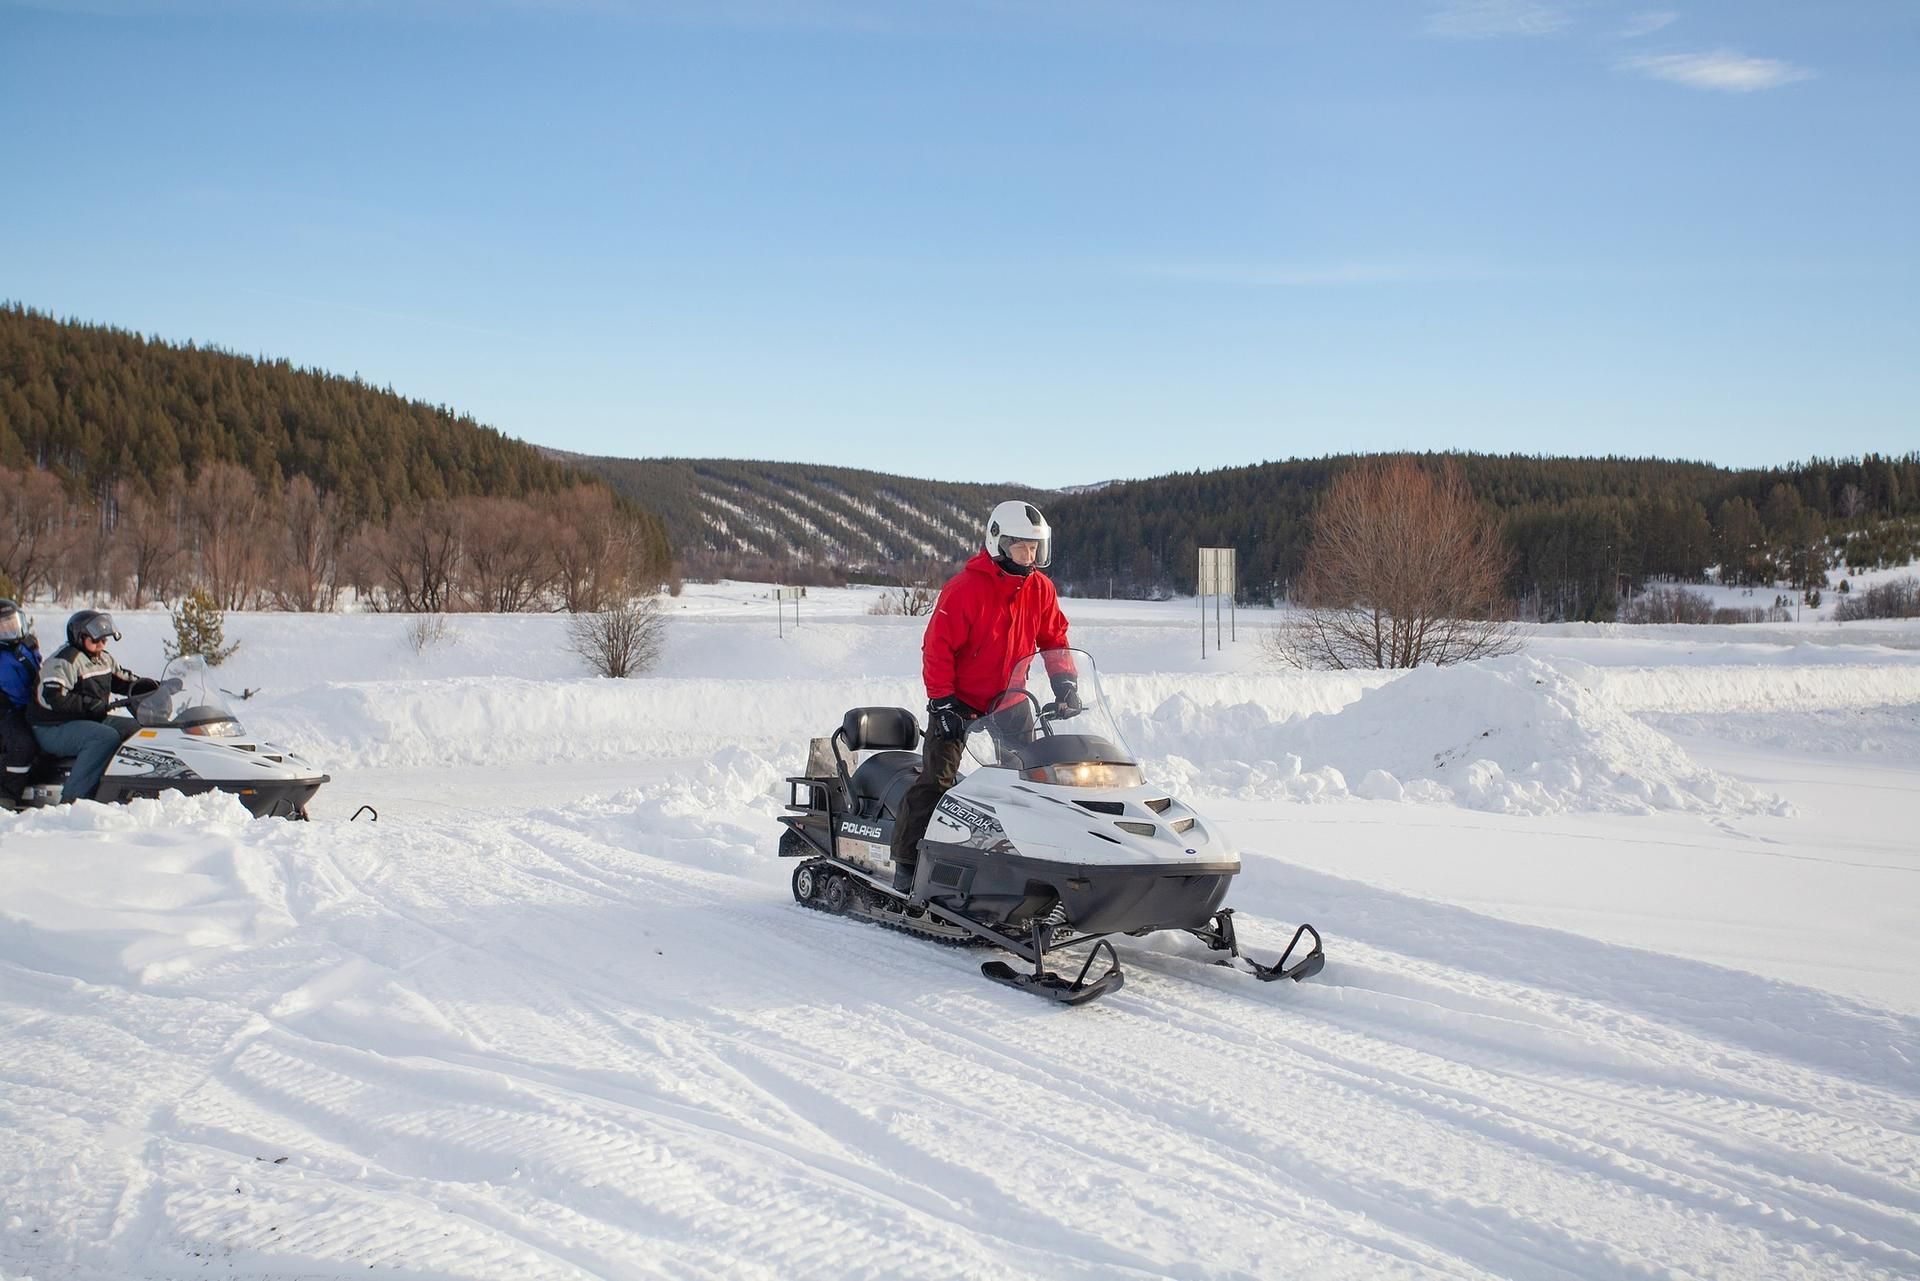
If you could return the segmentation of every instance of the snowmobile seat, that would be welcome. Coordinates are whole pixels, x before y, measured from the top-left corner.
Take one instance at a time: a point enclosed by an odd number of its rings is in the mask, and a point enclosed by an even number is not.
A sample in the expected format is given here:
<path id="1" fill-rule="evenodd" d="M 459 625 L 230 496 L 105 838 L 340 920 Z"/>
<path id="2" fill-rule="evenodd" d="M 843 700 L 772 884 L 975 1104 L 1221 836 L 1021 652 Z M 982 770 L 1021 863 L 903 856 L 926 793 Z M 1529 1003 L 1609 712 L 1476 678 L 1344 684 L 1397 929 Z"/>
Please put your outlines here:
<path id="1" fill-rule="evenodd" d="M 897 815 L 905 793 L 919 777 L 922 762 L 919 754 L 911 751 L 892 750 L 878 752 L 862 763 L 852 775 L 851 789 L 856 805 L 866 810 L 866 802 L 877 802 L 877 808 L 870 816 L 885 814 Z"/>
<path id="2" fill-rule="evenodd" d="M 911 751 L 919 746 L 920 732 L 918 722 L 909 710 L 896 707 L 867 707 L 852 709 L 845 713 L 841 730 L 848 750 Z"/>

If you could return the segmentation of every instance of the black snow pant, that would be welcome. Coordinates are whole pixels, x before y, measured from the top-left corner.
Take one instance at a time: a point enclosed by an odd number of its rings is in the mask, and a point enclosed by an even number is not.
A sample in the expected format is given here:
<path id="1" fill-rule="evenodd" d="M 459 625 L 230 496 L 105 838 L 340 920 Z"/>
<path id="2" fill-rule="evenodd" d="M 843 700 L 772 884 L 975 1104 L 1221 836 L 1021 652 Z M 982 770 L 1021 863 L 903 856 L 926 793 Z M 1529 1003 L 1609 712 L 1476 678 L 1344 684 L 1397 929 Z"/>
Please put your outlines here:
<path id="1" fill-rule="evenodd" d="M 906 791 L 896 815 L 892 844 L 892 856 L 897 868 L 916 864 L 919 842 L 924 835 L 941 796 L 955 784 L 965 748 L 965 738 L 946 738 L 930 733 L 924 738 L 922 768 L 918 780 Z"/>
<path id="2" fill-rule="evenodd" d="M 38 750 L 38 744 L 25 718 L 24 711 L 10 706 L 4 699 L 0 699 L 0 791 L 17 799 L 21 793 Z"/>

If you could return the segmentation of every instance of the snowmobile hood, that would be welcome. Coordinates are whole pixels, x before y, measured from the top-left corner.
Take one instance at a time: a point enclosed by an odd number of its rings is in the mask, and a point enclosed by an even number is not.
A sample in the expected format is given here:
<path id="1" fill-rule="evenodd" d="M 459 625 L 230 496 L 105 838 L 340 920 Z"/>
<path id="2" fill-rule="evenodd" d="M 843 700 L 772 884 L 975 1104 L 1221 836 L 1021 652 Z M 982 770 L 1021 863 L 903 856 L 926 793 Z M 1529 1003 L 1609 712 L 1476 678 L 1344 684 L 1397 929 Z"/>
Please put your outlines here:
<path id="1" fill-rule="evenodd" d="M 1005 768 L 979 768 L 962 780 L 939 802 L 928 830 L 929 839 L 946 844 L 1082 867 L 1189 866 L 1238 871 L 1240 857 L 1230 841 L 1188 806 L 1156 787 L 1094 788 L 1034 783 Z"/>

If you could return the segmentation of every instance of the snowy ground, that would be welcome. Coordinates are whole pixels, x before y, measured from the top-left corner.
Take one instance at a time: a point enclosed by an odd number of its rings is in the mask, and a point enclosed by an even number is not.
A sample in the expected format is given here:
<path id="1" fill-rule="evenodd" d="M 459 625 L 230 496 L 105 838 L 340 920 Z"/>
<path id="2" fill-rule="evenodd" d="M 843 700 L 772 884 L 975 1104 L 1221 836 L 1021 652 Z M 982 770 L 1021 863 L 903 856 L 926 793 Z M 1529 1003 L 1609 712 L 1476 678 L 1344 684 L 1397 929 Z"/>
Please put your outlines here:
<path id="1" fill-rule="evenodd" d="M 249 724 L 332 770 L 310 825 L 249 821 L 235 804 L 202 797 L 0 820 L 0 1278 L 347 1277 L 1916 1277 L 1920 1253 L 1920 625 L 1823 622 L 1734 628 L 1552 627 L 1509 660 L 1402 676 L 1266 672 L 1252 636 L 1269 620 L 1243 611 L 1238 643 L 1202 661 L 1191 604 L 1067 603 L 1150 772 L 1222 822 L 1247 853 L 1233 896 L 1247 943 L 1272 952 L 1301 919 L 1321 926 L 1331 961 L 1308 984 L 1256 985 L 1173 938 L 1123 941 L 1127 988 L 1093 1007 L 1062 1010 L 981 980 L 979 957 L 808 912 L 791 902 L 773 820 L 806 742 L 854 704 L 917 703 L 917 621 L 866 616 L 871 593 L 814 591 L 784 639 L 761 587 L 689 587 L 659 676 L 619 684 L 570 675 L 557 618 L 455 618 L 448 640 L 416 655 L 396 617 L 234 616 L 227 679 Z M 157 671 L 164 614 L 122 615 L 124 661 Z"/>

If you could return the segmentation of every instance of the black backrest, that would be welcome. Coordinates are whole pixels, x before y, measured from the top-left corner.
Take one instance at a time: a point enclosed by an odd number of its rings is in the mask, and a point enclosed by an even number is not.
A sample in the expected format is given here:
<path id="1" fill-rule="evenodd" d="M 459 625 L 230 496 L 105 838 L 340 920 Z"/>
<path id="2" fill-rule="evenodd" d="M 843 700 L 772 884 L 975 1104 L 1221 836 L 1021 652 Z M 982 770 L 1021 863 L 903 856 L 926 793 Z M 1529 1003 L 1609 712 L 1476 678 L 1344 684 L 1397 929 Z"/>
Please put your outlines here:
<path id="1" fill-rule="evenodd" d="M 904 708 L 890 707 L 867 707 L 848 710 L 843 719 L 842 730 L 848 750 L 914 750 L 921 739 L 919 725 L 911 712 Z"/>

